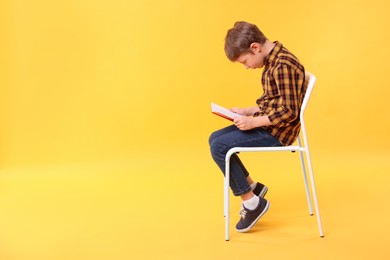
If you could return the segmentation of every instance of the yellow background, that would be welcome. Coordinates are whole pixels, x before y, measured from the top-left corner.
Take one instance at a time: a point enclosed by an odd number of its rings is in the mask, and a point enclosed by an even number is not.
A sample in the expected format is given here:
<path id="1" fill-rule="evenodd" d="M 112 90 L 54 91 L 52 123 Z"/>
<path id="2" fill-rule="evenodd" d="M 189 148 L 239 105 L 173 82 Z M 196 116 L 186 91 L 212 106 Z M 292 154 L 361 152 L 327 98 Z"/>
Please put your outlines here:
<path id="1" fill-rule="evenodd" d="M 66 259 L 144 259 L 158 256 L 182 259 L 186 252 L 192 252 L 199 259 L 217 259 L 218 252 L 232 256 L 232 247 L 251 249 L 261 241 L 269 250 L 264 253 L 271 257 L 282 249 L 271 244 L 270 240 L 283 247 L 290 245 L 297 257 L 307 245 L 326 253 L 330 247 L 340 253 L 339 257 L 355 256 L 352 247 L 345 251 L 339 242 L 350 238 L 346 230 L 371 242 L 366 252 L 376 251 L 381 256 L 390 256 L 383 240 L 389 229 L 386 218 L 390 215 L 386 197 L 388 177 L 390 116 L 387 109 L 390 81 L 388 65 L 390 58 L 389 44 L 390 6 L 386 0 L 360 1 L 331 0 L 327 1 L 246 1 L 110 0 L 34 0 L 1 0 L 0 8 L 0 202 L 2 225 L 0 255 L 4 259 L 58 259 L 59 252 Z M 266 178 L 274 186 L 274 200 L 279 201 L 271 218 L 271 226 L 281 220 L 284 225 L 267 229 L 268 234 L 254 233 L 252 237 L 235 235 L 240 244 L 220 244 L 223 237 L 222 200 L 222 179 L 208 153 L 207 138 L 213 130 L 228 125 L 225 121 L 210 114 L 210 101 L 226 106 L 251 106 L 261 94 L 260 84 L 261 70 L 247 71 L 240 65 L 230 63 L 222 52 L 225 33 L 239 19 L 257 24 L 270 40 L 278 40 L 291 50 L 318 79 L 307 113 L 309 137 L 324 210 L 324 226 L 329 238 L 322 245 L 304 244 L 317 238 L 314 224 L 302 235 L 300 224 L 305 225 L 305 217 L 290 234 L 288 216 L 281 205 L 288 206 L 291 185 L 282 181 L 278 170 Z M 248 155 L 248 164 L 254 171 L 273 170 L 272 165 L 281 160 L 290 161 L 289 155 L 274 157 Z M 362 212 L 361 207 L 371 212 L 370 203 L 376 203 L 373 212 L 380 220 Z M 350 221 L 348 228 L 340 224 L 341 210 Z M 305 208 L 304 198 L 299 196 L 299 216 Z M 159 215 L 159 224 L 149 215 L 142 219 L 139 214 Z M 291 181 L 301 193 L 300 178 Z M 180 205 L 189 204 L 185 196 L 192 204 L 183 207 L 189 211 L 182 214 Z M 153 204 L 163 205 L 156 212 L 152 210 Z M 375 232 L 365 226 L 376 224 Z M 186 222 L 193 226 L 188 232 Z M 294 163 L 295 171 L 299 172 L 299 166 Z"/>

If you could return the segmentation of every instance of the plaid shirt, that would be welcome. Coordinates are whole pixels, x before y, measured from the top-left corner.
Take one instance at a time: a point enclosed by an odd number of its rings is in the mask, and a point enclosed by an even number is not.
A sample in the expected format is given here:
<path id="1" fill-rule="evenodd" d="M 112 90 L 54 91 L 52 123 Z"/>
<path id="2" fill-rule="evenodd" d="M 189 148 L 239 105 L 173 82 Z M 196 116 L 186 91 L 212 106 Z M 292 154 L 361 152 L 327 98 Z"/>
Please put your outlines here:
<path id="1" fill-rule="evenodd" d="M 306 87 L 304 83 L 305 79 L 305 72 L 303 66 L 296 57 L 292 54 L 279 42 L 275 42 L 276 45 L 265 59 L 264 68 L 262 76 L 262 85 L 264 93 L 256 102 L 259 107 L 259 112 L 254 113 L 254 116 L 267 116 L 273 125 L 265 127 L 263 127 L 279 140 L 281 144 L 285 146 L 290 145 L 297 139 L 300 129 L 300 117 L 299 119 L 301 105 L 306 91 Z"/>

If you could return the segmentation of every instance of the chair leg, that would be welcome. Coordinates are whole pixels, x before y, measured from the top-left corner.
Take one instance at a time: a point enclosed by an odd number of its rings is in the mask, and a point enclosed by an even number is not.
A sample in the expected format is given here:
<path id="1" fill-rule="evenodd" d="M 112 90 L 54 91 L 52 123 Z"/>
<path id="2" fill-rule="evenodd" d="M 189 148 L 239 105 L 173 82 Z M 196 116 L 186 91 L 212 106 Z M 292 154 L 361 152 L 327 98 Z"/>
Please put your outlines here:
<path id="1" fill-rule="evenodd" d="M 300 154 L 300 158 L 303 174 L 304 181 L 306 194 L 307 201 L 309 210 L 309 214 L 312 216 L 313 215 L 312 202 L 311 204 L 310 192 L 308 183 L 306 170 L 304 156 L 303 157 L 303 153 L 300 149 L 299 154 Z M 299 138 L 298 136 L 298 141 L 299 147 L 302 147 L 301 142 L 300 136 Z"/>
<path id="2" fill-rule="evenodd" d="M 306 153 L 308 165 L 309 174 L 311 182 L 311 187 L 313 195 L 314 204 L 316 212 L 317 221 L 320 235 L 321 239 L 322 238 L 324 237 L 324 233 L 322 224 L 320 212 L 318 203 L 318 199 L 317 195 L 316 188 L 313 171 L 311 161 L 310 153 L 308 148 L 306 145 Z"/>
<path id="3" fill-rule="evenodd" d="M 225 165 L 225 169 L 224 188 L 224 204 L 225 224 L 225 240 L 228 241 L 229 241 L 230 237 L 229 230 L 230 220 L 230 216 L 229 203 L 230 205 L 229 196 L 229 191 L 230 173 L 230 157 L 226 159 Z"/>

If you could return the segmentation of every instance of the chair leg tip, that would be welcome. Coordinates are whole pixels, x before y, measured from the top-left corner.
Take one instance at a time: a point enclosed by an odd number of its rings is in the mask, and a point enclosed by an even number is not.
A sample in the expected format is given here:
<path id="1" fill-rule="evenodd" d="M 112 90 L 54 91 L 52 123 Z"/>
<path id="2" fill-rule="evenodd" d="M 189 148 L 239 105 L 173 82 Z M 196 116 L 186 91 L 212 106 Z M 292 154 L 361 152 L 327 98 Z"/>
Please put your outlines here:
<path id="1" fill-rule="evenodd" d="M 326 236 L 322 235 L 319 237 L 323 238 Z"/>

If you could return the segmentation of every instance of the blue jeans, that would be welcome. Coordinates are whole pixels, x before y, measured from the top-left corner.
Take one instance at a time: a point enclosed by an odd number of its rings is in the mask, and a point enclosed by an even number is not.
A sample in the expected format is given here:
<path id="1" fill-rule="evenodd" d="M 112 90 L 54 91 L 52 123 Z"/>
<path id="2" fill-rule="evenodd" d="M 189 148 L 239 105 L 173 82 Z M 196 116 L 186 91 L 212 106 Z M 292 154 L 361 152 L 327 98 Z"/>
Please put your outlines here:
<path id="1" fill-rule="evenodd" d="M 236 147 L 264 147 L 281 146 L 280 142 L 268 132 L 262 128 L 257 128 L 246 131 L 239 130 L 234 124 L 230 126 L 219 130 L 212 133 L 209 139 L 209 143 L 212 157 L 223 173 L 225 174 L 225 157 L 229 149 Z M 242 163 L 237 154 L 232 154 L 230 161 L 230 186 L 235 196 L 239 196 L 252 191 L 246 179 L 250 175 Z"/>

